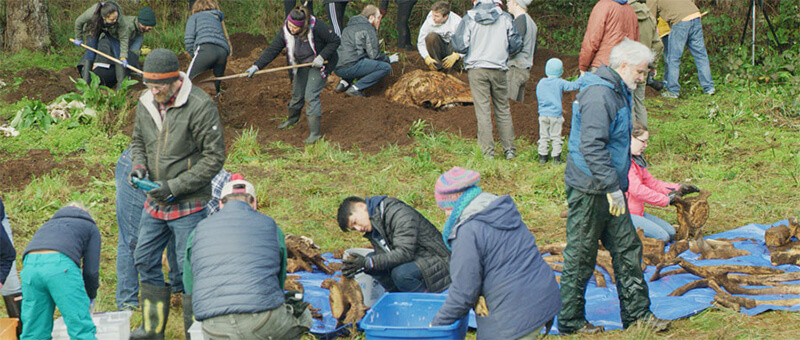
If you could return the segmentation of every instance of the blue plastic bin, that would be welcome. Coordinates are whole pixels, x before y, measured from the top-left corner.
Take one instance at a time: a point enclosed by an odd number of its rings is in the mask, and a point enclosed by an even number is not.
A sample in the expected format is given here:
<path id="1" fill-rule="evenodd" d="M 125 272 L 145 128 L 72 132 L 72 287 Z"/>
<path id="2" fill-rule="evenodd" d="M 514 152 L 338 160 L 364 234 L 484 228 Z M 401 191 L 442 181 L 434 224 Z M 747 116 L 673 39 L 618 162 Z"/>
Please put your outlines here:
<path id="1" fill-rule="evenodd" d="M 429 327 L 429 325 L 446 299 L 446 295 L 419 293 L 385 293 L 366 314 L 359 325 L 365 330 L 366 339 L 372 340 L 395 339 L 427 339 L 431 340 L 450 339 L 457 340 L 464 339 L 467 331 L 467 315 L 452 325 Z"/>

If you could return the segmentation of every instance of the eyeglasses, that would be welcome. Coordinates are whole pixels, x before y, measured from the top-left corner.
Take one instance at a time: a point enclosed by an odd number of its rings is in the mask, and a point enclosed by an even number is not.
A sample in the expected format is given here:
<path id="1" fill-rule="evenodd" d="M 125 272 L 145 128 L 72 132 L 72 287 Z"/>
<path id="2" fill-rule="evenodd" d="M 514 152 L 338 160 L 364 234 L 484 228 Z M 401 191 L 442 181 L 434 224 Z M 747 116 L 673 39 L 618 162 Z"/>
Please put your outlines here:
<path id="1" fill-rule="evenodd" d="M 153 90 L 162 91 L 167 88 L 167 86 L 170 84 L 157 84 L 143 83 L 149 88 L 147 89 Z"/>
<path id="2" fill-rule="evenodd" d="M 637 137 L 632 137 L 635 139 L 641 142 L 642 144 L 647 145 L 648 143 L 648 141 L 647 140 L 643 140 Z"/>

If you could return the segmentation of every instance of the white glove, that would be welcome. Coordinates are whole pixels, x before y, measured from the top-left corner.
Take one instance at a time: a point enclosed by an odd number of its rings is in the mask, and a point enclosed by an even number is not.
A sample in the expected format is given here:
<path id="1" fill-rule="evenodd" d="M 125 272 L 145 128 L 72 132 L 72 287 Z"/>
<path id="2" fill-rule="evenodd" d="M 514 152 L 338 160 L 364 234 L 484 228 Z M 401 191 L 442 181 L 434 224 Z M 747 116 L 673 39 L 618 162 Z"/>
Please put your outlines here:
<path id="1" fill-rule="evenodd" d="M 255 65 L 253 65 L 245 71 L 247 73 L 247 77 L 249 78 L 253 78 L 252 77 L 256 71 L 258 71 L 259 68 Z"/>
<path id="2" fill-rule="evenodd" d="M 312 65 L 312 67 L 317 68 L 322 68 L 324 63 L 324 59 L 322 56 L 318 56 L 313 60 Z"/>
<path id="3" fill-rule="evenodd" d="M 619 216 L 625 213 L 626 209 L 624 195 L 620 189 L 615 191 L 607 194 L 607 198 L 609 203 L 609 212 L 614 216 Z"/>
<path id="4" fill-rule="evenodd" d="M 391 64 L 399 62 L 399 55 L 396 53 L 389 56 L 388 57 Z"/>

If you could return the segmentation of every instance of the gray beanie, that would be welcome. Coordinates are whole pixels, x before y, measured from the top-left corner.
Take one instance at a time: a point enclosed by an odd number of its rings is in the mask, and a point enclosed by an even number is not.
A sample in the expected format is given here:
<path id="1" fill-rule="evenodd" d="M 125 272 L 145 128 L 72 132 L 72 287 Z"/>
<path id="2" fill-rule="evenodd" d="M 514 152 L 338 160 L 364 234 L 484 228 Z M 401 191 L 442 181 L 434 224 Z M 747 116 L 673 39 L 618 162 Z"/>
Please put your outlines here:
<path id="1" fill-rule="evenodd" d="M 163 84 L 172 83 L 180 78 L 178 57 L 171 50 L 160 48 L 149 53 L 145 61 L 143 72 L 143 79 L 145 83 L 158 84 Z"/>

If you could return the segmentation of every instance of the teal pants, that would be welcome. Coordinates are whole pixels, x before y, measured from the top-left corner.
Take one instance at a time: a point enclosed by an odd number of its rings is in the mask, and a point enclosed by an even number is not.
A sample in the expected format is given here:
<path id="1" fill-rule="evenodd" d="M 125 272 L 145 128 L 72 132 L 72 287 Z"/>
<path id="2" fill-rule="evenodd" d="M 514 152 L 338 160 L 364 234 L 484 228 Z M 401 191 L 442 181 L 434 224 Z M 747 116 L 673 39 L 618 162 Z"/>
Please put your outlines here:
<path id="1" fill-rule="evenodd" d="M 86 292 L 80 268 L 66 255 L 59 253 L 47 253 L 45 254 L 30 254 L 25 256 L 21 275 L 23 300 L 21 318 L 23 329 L 21 339 L 30 340 L 51 339 L 54 310 L 57 305 L 64 319 L 70 339 L 95 339 L 96 328 L 92 320 L 89 308 L 90 301 Z"/>
<path id="2" fill-rule="evenodd" d="M 567 186 L 566 190 L 569 207 L 566 226 L 567 244 L 564 253 L 564 267 L 561 278 L 561 290 L 562 308 L 558 315 L 558 327 L 561 332 L 567 334 L 574 332 L 586 325 L 585 312 L 585 296 L 586 286 L 594 271 L 598 249 L 598 239 L 603 245 L 610 253 L 615 274 L 623 327 L 627 328 L 640 318 L 651 315 L 648 288 L 641 269 L 642 251 L 642 244 L 636 233 L 631 221 L 630 215 L 627 211 L 619 216 L 614 216 L 609 213 L 609 204 L 605 195 L 586 194 Z"/>

